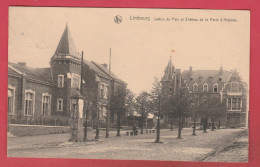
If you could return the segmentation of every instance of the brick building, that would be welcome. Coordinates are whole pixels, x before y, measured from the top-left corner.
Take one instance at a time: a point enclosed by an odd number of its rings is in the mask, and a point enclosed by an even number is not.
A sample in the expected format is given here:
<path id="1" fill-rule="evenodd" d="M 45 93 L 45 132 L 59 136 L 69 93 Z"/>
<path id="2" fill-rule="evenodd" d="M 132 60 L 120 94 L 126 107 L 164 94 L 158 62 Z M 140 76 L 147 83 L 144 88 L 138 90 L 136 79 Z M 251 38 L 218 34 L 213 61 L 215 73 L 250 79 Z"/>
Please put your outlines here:
<path id="1" fill-rule="evenodd" d="M 91 109 L 90 118 L 92 121 L 97 119 L 105 121 L 108 106 L 110 89 L 112 98 L 118 89 L 126 89 L 126 83 L 117 77 L 112 72 L 109 76 L 109 71 L 106 64 L 99 64 L 95 62 L 84 59 L 82 71 L 81 68 L 81 56 L 78 52 L 73 42 L 68 26 L 67 25 L 63 33 L 56 50 L 50 61 L 50 68 L 31 68 L 26 66 L 26 63 L 19 63 L 17 64 L 9 62 L 8 65 L 8 107 L 9 121 L 16 123 L 27 123 L 36 124 L 44 119 L 59 118 L 67 118 L 70 116 L 71 104 L 71 95 L 74 94 L 77 89 L 81 88 L 81 70 L 83 75 L 82 92 L 83 97 L 86 102 L 91 102 Z M 111 117 L 113 122 L 114 115 L 113 111 L 111 111 Z"/>
<path id="2" fill-rule="evenodd" d="M 222 125 L 233 128 L 234 127 L 246 127 L 248 109 L 247 108 L 247 101 L 248 91 L 247 89 L 248 85 L 244 82 L 242 80 L 239 74 L 236 70 L 230 71 L 225 71 L 221 65 L 220 70 L 192 70 L 192 67 L 188 70 L 183 71 L 182 73 L 180 69 L 175 69 L 172 62 L 171 57 L 165 71 L 161 81 L 162 85 L 162 93 L 164 96 L 175 95 L 178 93 L 181 88 L 186 88 L 191 96 L 194 95 L 200 94 L 204 96 L 220 98 L 221 102 L 225 103 L 225 116 L 220 118 L 214 118 L 216 122 L 220 120 Z M 191 126 L 193 120 L 189 117 L 184 119 L 186 126 Z M 201 118 L 196 121 L 201 122 Z"/>

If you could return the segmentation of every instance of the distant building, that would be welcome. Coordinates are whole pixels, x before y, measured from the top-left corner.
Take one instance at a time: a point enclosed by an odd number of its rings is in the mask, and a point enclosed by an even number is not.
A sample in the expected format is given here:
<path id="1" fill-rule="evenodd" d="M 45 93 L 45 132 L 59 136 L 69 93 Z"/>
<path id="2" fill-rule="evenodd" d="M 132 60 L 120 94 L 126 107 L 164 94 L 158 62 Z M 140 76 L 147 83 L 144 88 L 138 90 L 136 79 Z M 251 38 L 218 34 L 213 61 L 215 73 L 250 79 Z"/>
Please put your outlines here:
<path id="1" fill-rule="evenodd" d="M 8 65 L 8 108 L 9 120 L 14 123 L 34 123 L 41 120 L 42 118 L 61 117 L 69 117 L 71 109 L 71 96 L 75 91 L 81 87 L 81 56 L 78 52 L 73 42 L 68 26 L 66 26 L 56 50 L 50 61 L 50 68 L 31 68 L 26 66 L 26 63 L 19 63 L 17 64 L 9 62 Z M 83 75 L 82 94 L 85 101 L 91 102 L 91 109 L 90 118 L 93 120 L 99 119 L 104 121 L 107 115 L 109 91 L 110 89 L 112 98 L 118 89 L 126 89 L 126 83 L 117 77 L 112 72 L 110 76 L 106 63 L 102 65 L 95 62 L 84 59 L 83 66 Z M 111 112 L 111 117 L 113 121 L 115 113 Z"/>
<path id="2" fill-rule="evenodd" d="M 213 97 L 218 97 L 226 106 L 226 112 L 225 117 L 219 118 L 213 118 L 217 121 L 221 120 L 221 124 L 231 128 L 236 127 L 246 127 L 247 117 L 247 101 L 248 91 L 247 89 L 248 85 L 244 82 L 242 80 L 239 74 L 236 70 L 230 71 L 225 71 L 221 65 L 220 70 L 192 70 L 192 67 L 188 70 L 183 71 L 182 73 L 180 69 L 175 69 L 172 62 L 171 57 L 169 62 L 164 71 L 164 75 L 161 80 L 162 86 L 162 93 L 166 96 L 171 96 L 177 94 L 182 87 L 188 89 L 189 94 L 202 94 Z M 184 121 L 187 126 L 191 126 L 193 121 L 190 117 L 186 117 Z M 167 117 L 165 114 L 165 120 Z M 200 121 L 201 119 L 197 120 Z"/>

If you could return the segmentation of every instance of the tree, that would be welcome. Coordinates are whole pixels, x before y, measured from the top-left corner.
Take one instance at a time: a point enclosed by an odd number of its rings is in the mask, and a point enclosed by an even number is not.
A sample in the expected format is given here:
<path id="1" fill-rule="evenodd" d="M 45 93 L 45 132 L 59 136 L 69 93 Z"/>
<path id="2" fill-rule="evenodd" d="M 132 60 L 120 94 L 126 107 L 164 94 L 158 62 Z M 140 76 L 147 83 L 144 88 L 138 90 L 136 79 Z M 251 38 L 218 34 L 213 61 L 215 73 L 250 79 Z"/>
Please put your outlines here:
<path id="1" fill-rule="evenodd" d="M 159 112 L 158 114 L 159 109 L 159 95 L 160 97 L 161 98 L 161 83 L 159 79 L 160 78 L 155 77 L 154 79 L 153 86 L 150 92 L 150 99 L 149 108 L 150 108 L 152 113 L 157 117 L 159 116 Z M 161 100 L 160 98 L 160 102 Z"/>
<path id="2" fill-rule="evenodd" d="M 150 94 L 148 92 L 144 91 L 140 93 L 136 98 L 136 103 L 135 107 L 137 112 L 141 114 L 141 134 L 143 134 L 144 123 L 144 119 L 145 121 L 149 113 L 151 104 Z"/>
<path id="3" fill-rule="evenodd" d="M 167 115 L 169 120 L 170 120 L 170 125 L 171 125 L 170 129 L 173 130 L 173 121 L 176 115 L 176 106 L 178 102 L 178 95 L 172 95 L 168 96 L 162 95 L 161 103 L 162 113 L 163 111 L 164 115 Z"/>
<path id="4" fill-rule="evenodd" d="M 225 114 L 225 104 L 221 101 L 220 97 L 216 96 L 209 98 L 208 107 L 208 113 L 209 111 L 208 115 L 211 117 L 212 123 L 211 131 L 212 129 L 212 132 L 215 128 L 215 119 L 213 118 L 219 118 L 219 129 L 220 127 L 220 117 L 224 116 Z"/>
<path id="5" fill-rule="evenodd" d="M 188 92 L 186 88 L 181 88 L 180 93 L 176 95 L 178 98 L 176 106 L 175 114 L 174 114 L 178 119 L 178 137 L 176 138 L 182 139 L 181 135 L 182 125 L 182 119 L 188 115 L 189 113 L 189 103 Z"/>
<path id="6" fill-rule="evenodd" d="M 203 111 L 205 111 L 205 107 L 206 103 L 205 95 L 202 93 L 198 93 L 194 94 L 194 93 L 189 95 L 189 109 L 190 113 L 189 114 L 193 119 L 193 131 L 192 135 L 196 135 L 196 120 L 199 116 L 203 116 Z"/>
<path id="7" fill-rule="evenodd" d="M 120 136 L 121 120 L 121 116 L 126 114 L 126 108 L 125 104 L 126 100 L 126 91 L 125 87 L 119 87 L 113 96 L 113 100 L 111 102 L 111 108 L 116 114 L 117 112 L 117 135 L 115 136 Z"/>
<path id="8" fill-rule="evenodd" d="M 157 133 L 155 143 L 159 143 L 160 141 L 160 125 L 161 109 L 161 83 L 158 78 L 155 77 L 155 78 L 151 92 L 151 99 L 152 103 L 151 104 L 153 109 L 157 110 L 158 111 L 157 118 Z"/>
<path id="9" fill-rule="evenodd" d="M 135 110 L 135 104 L 136 106 L 135 101 L 135 95 L 130 89 L 126 89 L 125 96 L 125 109 L 126 115 L 132 115 Z"/>

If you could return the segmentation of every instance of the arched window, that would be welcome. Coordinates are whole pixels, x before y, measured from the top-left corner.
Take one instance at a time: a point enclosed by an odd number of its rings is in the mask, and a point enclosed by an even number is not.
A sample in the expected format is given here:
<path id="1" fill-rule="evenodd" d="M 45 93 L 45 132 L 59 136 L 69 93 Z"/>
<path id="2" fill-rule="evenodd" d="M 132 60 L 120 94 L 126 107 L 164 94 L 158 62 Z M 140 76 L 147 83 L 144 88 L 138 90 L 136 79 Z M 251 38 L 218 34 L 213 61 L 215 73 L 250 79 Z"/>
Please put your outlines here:
<path id="1" fill-rule="evenodd" d="M 195 83 L 193 85 L 193 92 L 198 92 L 198 85 L 199 84 Z"/>
<path id="2" fill-rule="evenodd" d="M 208 92 L 208 85 L 209 84 L 205 83 L 203 85 L 203 92 Z"/>
<path id="3" fill-rule="evenodd" d="M 213 86 L 213 92 L 216 93 L 218 92 L 218 84 L 216 82 Z"/>
<path id="4" fill-rule="evenodd" d="M 57 99 L 57 111 L 63 111 L 63 99 Z"/>

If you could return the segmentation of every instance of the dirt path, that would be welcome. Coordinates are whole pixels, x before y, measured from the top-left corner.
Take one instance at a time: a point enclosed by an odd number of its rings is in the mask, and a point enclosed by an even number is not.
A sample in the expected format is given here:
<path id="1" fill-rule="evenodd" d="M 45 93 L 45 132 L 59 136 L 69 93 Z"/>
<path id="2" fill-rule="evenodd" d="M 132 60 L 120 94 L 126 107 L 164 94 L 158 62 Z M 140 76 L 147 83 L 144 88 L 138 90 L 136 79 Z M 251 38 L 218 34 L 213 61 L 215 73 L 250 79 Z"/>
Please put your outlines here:
<path id="1" fill-rule="evenodd" d="M 161 130 L 161 143 L 154 143 L 156 135 L 156 133 L 150 134 L 146 134 L 135 136 L 126 136 L 116 137 L 111 131 L 111 137 L 107 139 L 102 136 L 99 141 L 90 140 L 92 141 L 85 143 L 73 143 L 67 142 L 67 139 L 61 139 L 60 137 L 69 137 L 65 134 L 61 135 L 51 135 L 39 137 L 38 136 L 32 137 L 27 137 L 21 140 L 19 138 L 11 139 L 7 142 L 13 144 L 13 146 L 8 146 L 8 157 L 31 157 L 54 158 L 100 159 L 117 159 L 140 160 L 163 160 L 186 161 L 201 161 L 201 158 L 211 154 L 218 148 L 222 147 L 223 145 L 227 145 L 233 142 L 236 137 L 245 130 L 239 129 L 224 129 L 213 131 L 208 131 L 208 133 L 204 133 L 201 131 L 197 131 L 197 136 L 192 136 L 192 129 L 187 129 L 185 128 L 182 133 L 183 139 L 177 139 L 177 130 L 172 131 L 168 130 Z M 52 142 L 56 139 L 57 137 L 57 142 Z M 236 159 L 240 162 L 240 157 Z M 15 146 L 21 145 L 15 149 Z M 222 159 L 218 160 L 222 162 Z"/>
<path id="2" fill-rule="evenodd" d="M 220 160 L 220 159 L 224 162 L 248 162 L 248 131 L 245 131 L 239 135 L 233 142 L 218 150 L 204 159 L 204 161 L 216 162 Z"/>

